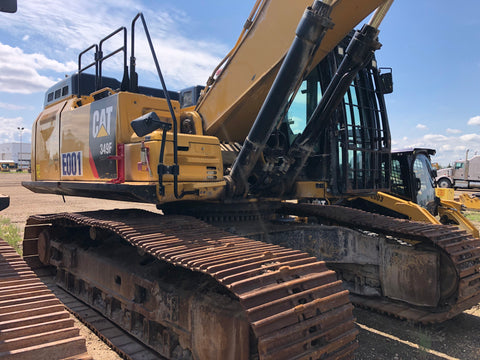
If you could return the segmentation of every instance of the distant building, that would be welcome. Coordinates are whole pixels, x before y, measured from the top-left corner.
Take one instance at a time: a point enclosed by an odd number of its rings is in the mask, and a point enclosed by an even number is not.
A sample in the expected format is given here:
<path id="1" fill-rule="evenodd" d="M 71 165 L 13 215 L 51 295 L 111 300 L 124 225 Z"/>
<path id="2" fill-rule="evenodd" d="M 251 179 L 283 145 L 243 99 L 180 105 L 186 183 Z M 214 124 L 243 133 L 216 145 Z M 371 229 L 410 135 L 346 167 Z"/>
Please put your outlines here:
<path id="1" fill-rule="evenodd" d="M 8 143 L 0 144 L 0 160 L 12 160 L 17 163 L 19 168 L 26 168 L 30 167 L 31 149 L 31 143 L 24 143 L 16 142 L 14 143 Z"/>

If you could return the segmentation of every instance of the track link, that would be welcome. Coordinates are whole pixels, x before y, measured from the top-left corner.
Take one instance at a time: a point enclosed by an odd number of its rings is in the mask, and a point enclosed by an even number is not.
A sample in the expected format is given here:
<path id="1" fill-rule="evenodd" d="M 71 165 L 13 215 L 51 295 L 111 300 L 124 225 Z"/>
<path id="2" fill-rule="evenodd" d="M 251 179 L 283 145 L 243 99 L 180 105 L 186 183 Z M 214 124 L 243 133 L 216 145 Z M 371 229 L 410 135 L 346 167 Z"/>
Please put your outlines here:
<path id="1" fill-rule="evenodd" d="M 74 323 L 64 306 L 55 296 L 39 279 L 13 248 L 0 238 L 0 359 L 20 359 L 24 360 L 51 359 L 92 359 L 87 352 L 84 338 L 79 335 L 79 329 L 74 327 Z"/>
<path id="2" fill-rule="evenodd" d="M 452 261 L 456 269 L 458 280 L 458 285 L 455 304 L 443 308 L 425 309 L 408 305 L 404 303 L 391 301 L 385 298 L 371 298 L 355 295 L 351 295 L 352 302 L 357 305 L 372 309 L 404 319 L 422 323 L 438 323 L 449 319 L 472 307 L 480 302 L 480 240 L 476 239 L 457 227 L 453 226 L 429 224 L 390 217 L 341 206 L 284 203 L 282 207 L 283 212 L 300 216 L 314 216 L 346 227 L 369 231 L 400 238 L 419 242 L 433 247 L 446 254 Z"/>
<path id="3" fill-rule="evenodd" d="M 159 354 L 154 352 L 138 340 L 121 329 L 101 314 L 57 285 L 55 281 L 55 271 L 53 267 L 51 268 L 44 268 L 40 269 L 36 272 L 42 281 L 55 295 L 65 306 L 71 314 L 72 314 L 100 338 L 114 351 L 123 359 L 130 360 L 159 360 L 164 359 Z"/>
<path id="4" fill-rule="evenodd" d="M 231 292 L 243 307 L 258 345 L 258 355 L 260 359 L 344 359 L 353 358 L 353 352 L 358 345 L 356 339 L 358 331 L 354 325 L 351 304 L 348 297 L 348 291 L 343 290 L 341 282 L 337 280 L 334 272 L 327 269 L 326 265 L 305 253 L 233 235 L 194 218 L 185 216 L 164 216 L 140 210 L 116 210 L 31 216 L 27 221 L 24 244 L 29 260 L 32 264 L 39 261 L 36 251 L 38 236 L 42 230 L 54 224 L 85 226 L 109 230 L 140 250 L 168 263 L 208 275 Z"/>

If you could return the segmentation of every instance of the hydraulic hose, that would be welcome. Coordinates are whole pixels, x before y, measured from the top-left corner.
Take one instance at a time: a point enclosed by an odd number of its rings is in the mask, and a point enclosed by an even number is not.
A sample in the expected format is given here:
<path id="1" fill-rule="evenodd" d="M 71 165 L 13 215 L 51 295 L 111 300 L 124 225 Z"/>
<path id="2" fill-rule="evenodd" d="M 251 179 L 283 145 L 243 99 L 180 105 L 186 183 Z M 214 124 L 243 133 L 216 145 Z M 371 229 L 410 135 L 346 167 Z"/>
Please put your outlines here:
<path id="1" fill-rule="evenodd" d="M 229 195 L 234 197 L 239 196 L 246 196 L 249 188 L 248 181 L 253 169 L 262 153 L 268 139 L 272 133 L 285 110 L 289 97 L 298 87 L 304 76 L 311 58 L 320 44 L 327 30 L 333 27 L 330 17 L 331 6 L 322 1 L 316 0 L 312 7 L 307 8 L 297 28 L 296 36 L 282 64 L 278 74 L 254 123 L 233 166 L 230 176 L 227 180 L 229 184 Z"/>

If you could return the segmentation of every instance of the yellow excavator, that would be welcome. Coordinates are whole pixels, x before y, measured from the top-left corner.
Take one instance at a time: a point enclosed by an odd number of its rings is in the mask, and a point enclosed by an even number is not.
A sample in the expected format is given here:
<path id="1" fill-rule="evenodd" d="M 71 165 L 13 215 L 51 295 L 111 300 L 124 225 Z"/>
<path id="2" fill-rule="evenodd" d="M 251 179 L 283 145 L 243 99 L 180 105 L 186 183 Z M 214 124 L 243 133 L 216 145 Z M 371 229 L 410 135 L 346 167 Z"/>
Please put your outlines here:
<path id="1" fill-rule="evenodd" d="M 357 345 L 350 301 L 341 281 L 319 259 L 328 260 L 351 290 L 370 307 L 421 322 L 442 321 L 480 302 L 478 248 L 469 237 L 447 227 L 414 223 L 337 206 L 303 203 L 330 194 L 367 195 L 390 188 L 390 136 L 383 97 L 391 87 L 391 78 L 378 69 L 372 53 L 379 48 L 378 27 L 393 1 L 376 0 L 338 0 L 312 1 L 258 0 L 234 48 L 218 66 L 204 88 L 196 86 L 178 92 L 167 90 L 143 15 L 139 14 L 132 22 L 130 58 L 127 62 L 127 28 L 120 28 L 80 54 L 77 73 L 57 83 L 46 92 L 44 109 L 35 121 L 32 132 L 32 180 L 22 184 L 33 192 L 155 203 L 163 214 L 135 210 L 124 210 L 34 215 L 27 220 L 23 254 L 31 266 L 54 265 L 59 284 L 169 359 L 321 359 L 348 359 Z M 135 69 L 135 28 L 142 22 L 162 88 L 140 86 Z M 123 55 L 124 73 L 121 81 L 103 75 L 103 62 L 115 54 Z M 105 42 L 116 36 L 125 40 L 115 53 L 105 53 Z M 370 21 L 346 39 L 351 30 L 373 11 Z M 94 53 L 94 62 L 84 63 L 88 53 Z M 296 221 L 300 216 L 310 219 L 309 224 Z M 462 258 L 457 258 L 457 247 L 462 247 Z"/>
<path id="2" fill-rule="evenodd" d="M 291 169 L 276 163 L 269 173 L 264 172 L 262 165 L 271 146 L 267 143 L 277 136 L 283 113 L 302 80 L 357 24 L 375 10 L 372 20 L 359 31 L 346 54 L 347 61 L 328 98 L 340 99 L 356 73 L 378 48 L 377 29 L 391 3 L 379 0 L 295 1 L 257 1 L 235 47 L 203 90 L 194 87 L 177 92 L 167 91 L 143 16 L 139 14 L 132 22 L 132 38 L 139 22 L 143 25 L 158 73 L 161 89 L 139 86 L 135 66 L 135 46 L 132 40 L 128 64 L 126 28 L 121 28 L 80 54 L 78 72 L 55 85 L 45 94 L 45 108 L 34 123 L 32 139 L 32 181 L 23 183 L 31 191 L 155 203 L 166 215 L 135 210 L 39 215 L 30 216 L 25 229 L 24 257 L 32 266 L 55 265 L 59 283 L 154 349 L 162 356 L 173 359 L 248 358 L 273 359 L 311 358 L 351 358 L 356 345 L 356 335 L 348 293 L 324 263 L 303 252 L 233 234 L 199 220 L 200 216 L 215 217 L 214 209 L 224 218 L 257 225 L 269 220 L 284 199 L 295 198 L 296 179 L 313 149 L 303 141 L 290 148 Z M 114 54 L 104 52 L 106 42 L 117 36 L 124 39 L 123 46 L 115 52 L 124 56 L 124 75 L 121 81 L 103 75 L 103 62 Z M 337 104 L 324 102 L 317 125 L 321 127 Z M 275 178 L 275 185 L 260 184 L 265 176 Z M 197 216 L 178 214 L 185 209 L 197 209 Z M 91 51 L 95 54 L 93 63 L 84 60 Z"/>
<path id="3" fill-rule="evenodd" d="M 380 192 L 367 196 L 347 199 L 345 203 L 352 206 L 390 216 L 434 224 L 456 225 L 478 239 L 479 231 L 462 213 L 462 204 L 453 200 L 453 194 L 450 199 L 438 195 L 438 190 L 445 191 L 445 189 L 435 187 L 436 170 L 431 166 L 431 156 L 435 155 L 436 150 L 427 148 L 415 148 L 411 149 L 397 150 L 392 152 L 391 187 L 390 192 Z"/>

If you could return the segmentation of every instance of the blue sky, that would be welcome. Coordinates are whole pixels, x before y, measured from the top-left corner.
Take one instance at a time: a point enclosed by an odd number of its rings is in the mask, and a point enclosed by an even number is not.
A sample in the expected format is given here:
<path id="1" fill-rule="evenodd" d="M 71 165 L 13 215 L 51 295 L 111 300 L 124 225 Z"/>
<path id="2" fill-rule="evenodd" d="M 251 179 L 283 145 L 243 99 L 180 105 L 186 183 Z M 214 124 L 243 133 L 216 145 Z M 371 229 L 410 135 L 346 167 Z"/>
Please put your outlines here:
<path id="1" fill-rule="evenodd" d="M 234 44 L 255 0 L 230 1 L 170 0 L 91 0 L 87 2 L 66 2 L 58 0 L 18 0 L 18 13 L 0 15 L 0 143 L 19 141 L 18 125 L 25 127 L 24 140 L 30 137 L 32 123 L 42 108 L 44 91 L 58 80 L 75 71 L 78 53 L 123 24 L 129 28 L 131 20 L 138 11 L 142 11 L 148 23 L 168 86 L 175 90 L 195 84 L 204 84 L 213 68 Z M 437 148 L 437 156 L 433 159 L 444 165 L 464 156 L 467 149 L 473 154 L 480 153 L 480 113 L 477 90 L 480 82 L 480 41 L 479 20 L 480 2 L 473 0 L 454 2 L 443 0 L 402 1 L 396 0 L 381 27 L 380 40 L 384 45 L 377 53 L 378 65 L 393 67 L 394 93 L 386 96 L 394 148 L 425 146 Z M 142 51 L 136 50 L 141 83 L 149 84 L 149 79 L 156 80 L 151 63 L 142 62 Z M 105 70 L 107 74 L 116 65 L 114 60 L 111 67 Z"/>

